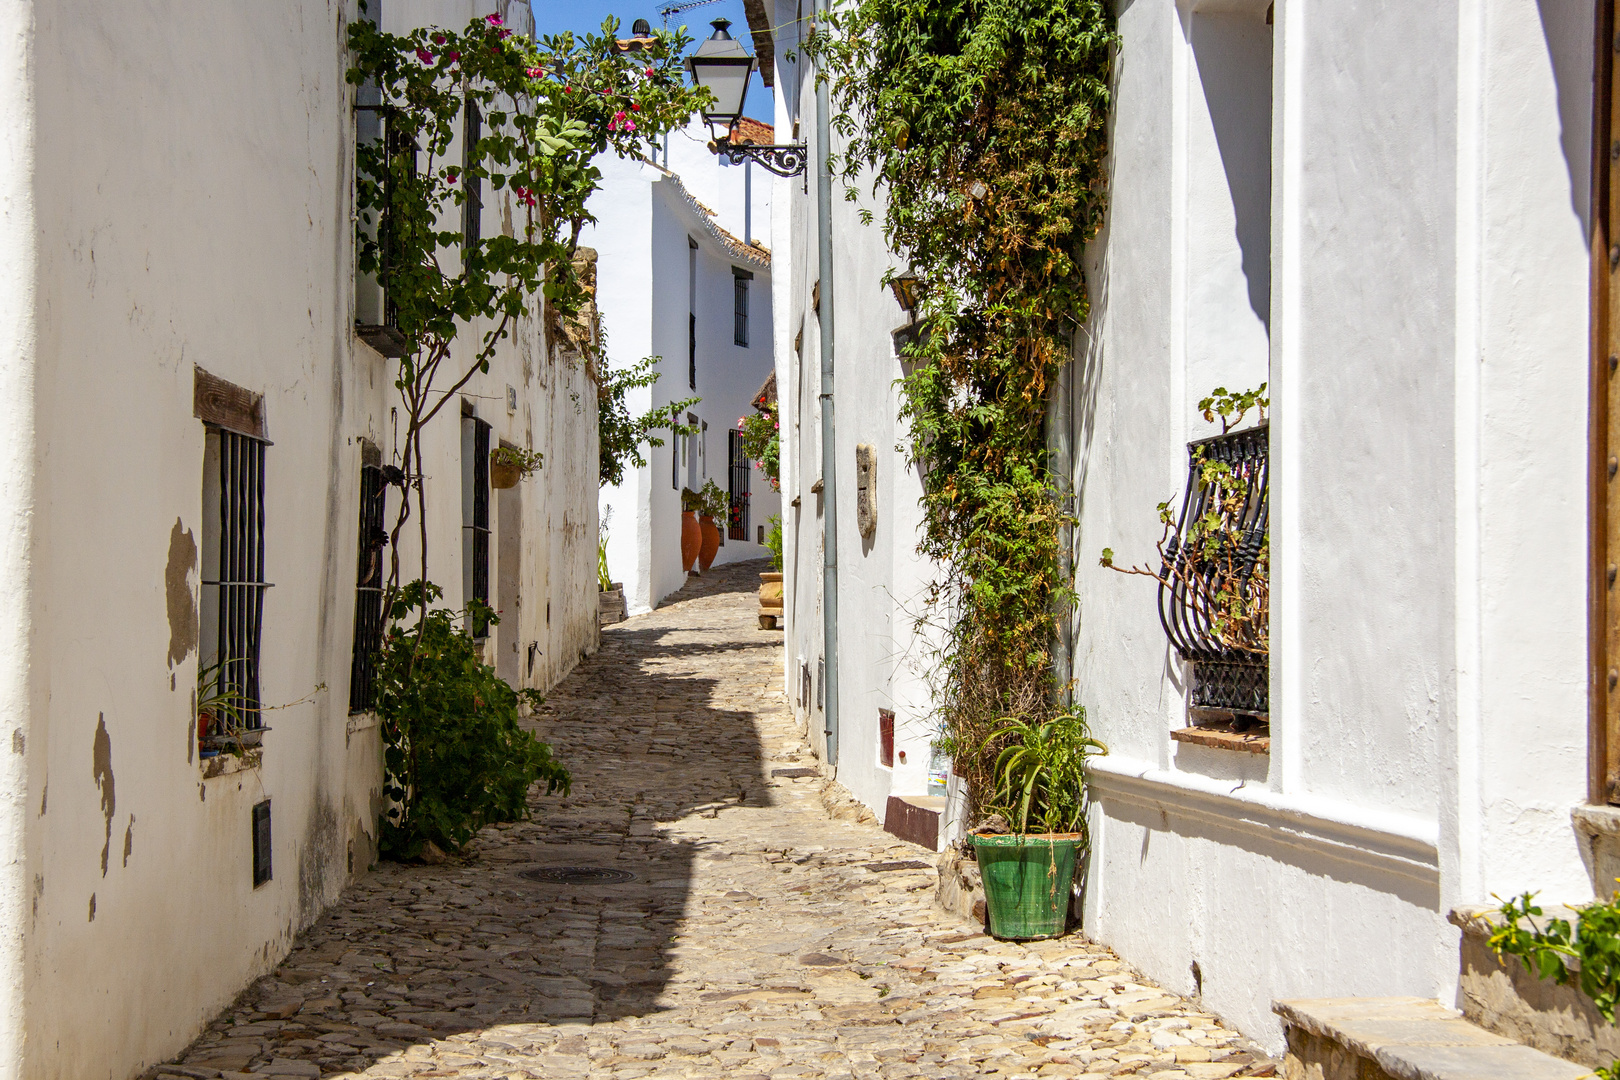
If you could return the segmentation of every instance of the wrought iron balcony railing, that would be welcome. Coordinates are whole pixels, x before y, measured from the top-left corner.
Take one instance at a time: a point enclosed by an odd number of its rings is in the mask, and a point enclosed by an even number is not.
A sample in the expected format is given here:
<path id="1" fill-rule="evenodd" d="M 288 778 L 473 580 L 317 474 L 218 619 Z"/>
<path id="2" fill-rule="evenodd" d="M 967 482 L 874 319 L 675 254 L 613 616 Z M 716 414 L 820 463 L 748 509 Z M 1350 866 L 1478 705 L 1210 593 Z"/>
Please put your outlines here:
<path id="1" fill-rule="evenodd" d="M 1219 594 L 1235 590 L 1242 596 L 1264 589 L 1266 570 L 1260 567 L 1268 530 L 1268 425 L 1263 424 L 1190 443 L 1187 487 L 1175 532 L 1166 546 L 1159 595 L 1159 613 L 1164 630 L 1182 658 L 1192 663 L 1192 707 L 1262 718 L 1269 714 L 1269 663 L 1263 640 L 1234 644 L 1233 628 Z M 1213 512 L 1220 516 L 1221 526 L 1196 545 L 1188 542 L 1193 525 Z M 1231 479 L 1205 483 L 1206 464 L 1226 465 Z"/>

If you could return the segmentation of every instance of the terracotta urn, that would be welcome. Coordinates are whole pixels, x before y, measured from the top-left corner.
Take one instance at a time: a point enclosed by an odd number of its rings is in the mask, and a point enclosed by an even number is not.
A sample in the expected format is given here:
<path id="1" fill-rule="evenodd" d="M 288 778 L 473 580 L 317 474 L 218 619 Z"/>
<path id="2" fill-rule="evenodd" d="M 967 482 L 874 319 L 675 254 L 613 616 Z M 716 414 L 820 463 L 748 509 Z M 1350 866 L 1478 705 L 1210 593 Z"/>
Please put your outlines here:
<path id="1" fill-rule="evenodd" d="M 759 614 L 761 629 L 775 629 L 784 609 L 783 572 L 764 572 L 760 574 L 761 584 L 759 591 Z"/>
<path id="2" fill-rule="evenodd" d="M 702 533 L 695 511 L 684 511 L 681 516 L 681 552 L 683 573 L 689 571 L 697 557 L 702 542 Z"/>
<path id="3" fill-rule="evenodd" d="M 715 519 L 708 515 L 702 515 L 699 520 L 701 535 L 701 542 L 698 553 L 700 571 L 707 571 L 712 564 L 720 546 L 720 533 Z"/>

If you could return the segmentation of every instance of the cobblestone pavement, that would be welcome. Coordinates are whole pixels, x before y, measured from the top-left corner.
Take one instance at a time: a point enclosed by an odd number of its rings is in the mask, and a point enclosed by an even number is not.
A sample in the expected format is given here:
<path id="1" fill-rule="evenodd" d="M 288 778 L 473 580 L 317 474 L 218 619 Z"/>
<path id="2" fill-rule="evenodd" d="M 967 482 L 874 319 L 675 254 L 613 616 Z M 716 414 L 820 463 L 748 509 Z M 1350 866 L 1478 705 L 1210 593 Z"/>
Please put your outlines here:
<path id="1" fill-rule="evenodd" d="M 1027 946 L 997 942 L 933 905 L 932 854 L 830 810 L 821 778 L 772 775 L 814 764 L 781 695 L 781 634 L 757 629 L 757 564 L 713 572 L 664 608 L 605 630 L 602 649 L 554 691 L 535 725 L 574 772 L 571 798 L 537 798 L 535 820 L 484 830 L 465 864 L 378 867 L 308 931 L 274 975 L 259 980 L 177 1063 L 150 1071 L 156 1077 L 319 1076 L 505 1078 L 640 1077 L 1043 1077 L 1111 1074 L 1218 1080 L 1238 1073 L 1268 1075 L 1273 1064 L 1197 1005 L 1160 990 L 1081 936 Z M 547 882 L 531 872 L 573 866 L 635 875 L 628 881 Z"/>

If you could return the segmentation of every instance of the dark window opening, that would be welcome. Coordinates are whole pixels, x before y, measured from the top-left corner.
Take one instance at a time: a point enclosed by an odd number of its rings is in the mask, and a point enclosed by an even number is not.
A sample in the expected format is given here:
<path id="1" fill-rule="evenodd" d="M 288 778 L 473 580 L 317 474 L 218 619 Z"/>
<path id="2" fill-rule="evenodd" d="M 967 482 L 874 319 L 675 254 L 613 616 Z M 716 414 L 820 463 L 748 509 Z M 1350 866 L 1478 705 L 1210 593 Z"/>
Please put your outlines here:
<path id="1" fill-rule="evenodd" d="M 488 606 L 490 595 L 489 586 L 490 536 L 489 492 L 490 425 L 475 417 L 463 416 L 463 580 L 465 601 L 477 600 Z M 472 618 L 468 630 L 474 638 L 488 637 L 489 623 L 485 618 Z"/>
<path id="2" fill-rule="evenodd" d="M 880 766 L 892 768 L 894 764 L 895 742 L 895 713 L 891 710 L 879 709 L 879 725 L 880 745 L 879 750 Z"/>
<path id="3" fill-rule="evenodd" d="M 254 805 L 251 810 L 252 840 L 253 884 L 256 888 L 271 880 L 273 876 L 271 818 L 271 800 L 265 800 Z"/>
<path id="4" fill-rule="evenodd" d="M 470 101 L 466 103 L 465 114 L 463 182 L 465 196 L 463 229 L 464 237 L 464 258 L 477 250 L 481 240 L 482 194 L 482 178 L 475 172 L 480 162 L 476 147 L 482 136 L 482 120 L 480 108 L 476 102 Z"/>
<path id="5" fill-rule="evenodd" d="M 696 321 L 695 314 L 689 313 L 689 388 L 696 390 L 696 355 L 697 351 L 696 332 Z"/>
<path id="6" fill-rule="evenodd" d="M 388 537 L 385 525 L 386 489 L 379 461 L 366 463 L 362 466 L 359 511 L 359 540 L 357 586 L 352 651 L 349 707 L 351 713 L 363 712 L 374 706 L 376 657 L 383 637 L 383 568 Z M 376 450 L 367 446 L 367 457 L 377 457 Z"/>
<path id="7" fill-rule="evenodd" d="M 734 267 L 734 344 L 747 347 L 749 343 L 749 281 L 754 277 L 751 272 Z"/>
<path id="8" fill-rule="evenodd" d="M 728 538 L 747 542 L 748 537 L 751 470 L 749 461 L 744 450 L 742 432 L 732 428 L 728 433 L 730 505 L 728 528 Z"/>
<path id="9" fill-rule="evenodd" d="M 262 724 L 260 686 L 261 637 L 265 582 L 264 531 L 264 485 L 266 440 L 210 425 L 205 440 L 203 572 L 212 575 L 202 579 L 202 641 L 214 651 L 202 658 L 205 667 L 217 668 L 217 692 L 228 697 L 243 727 L 258 728 Z"/>

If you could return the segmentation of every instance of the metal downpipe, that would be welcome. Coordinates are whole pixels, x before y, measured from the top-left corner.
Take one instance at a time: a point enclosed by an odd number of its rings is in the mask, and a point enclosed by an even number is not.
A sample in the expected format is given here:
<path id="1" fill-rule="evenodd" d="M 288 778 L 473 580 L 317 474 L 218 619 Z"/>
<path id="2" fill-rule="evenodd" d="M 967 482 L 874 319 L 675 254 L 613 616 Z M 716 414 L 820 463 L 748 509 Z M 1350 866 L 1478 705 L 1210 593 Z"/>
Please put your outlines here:
<path id="1" fill-rule="evenodd" d="M 1071 349 L 1070 359 L 1058 369 L 1047 406 L 1045 421 L 1045 436 L 1049 471 L 1060 508 L 1066 512 L 1072 510 L 1073 444 L 1072 404 L 1074 363 Z M 1052 606 L 1056 624 L 1052 653 L 1052 670 L 1056 703 L 1060 709 L 1068 709 L 1073 703 L 1072 674 L 1072 652 L 1073 612 L 1070 604 L 1054 598 Z M 1059 528 L 1059 581 L 1073 584 L 1073 542 L 1072 527 L 1065 525 Z"/>
<path id="2" fill-rule="evenodd" d="M 834 303 L 831 224 L 832 202 L 832 179 L 829 162 L 830 144 L 830 88 L 819 69 L 816 74 L 816 160 L 819 298 L 818 318 L 820 347 L 821 473 L 823 488 L 823 689 L 826 761 L 836 769 L 838 758 L 839 722 L 839 695 L 837 633 L 838 614 L 836 456 L 834 409 Z M 817 0 L 817 33 L 827 33 L 828 0 Z"/>

